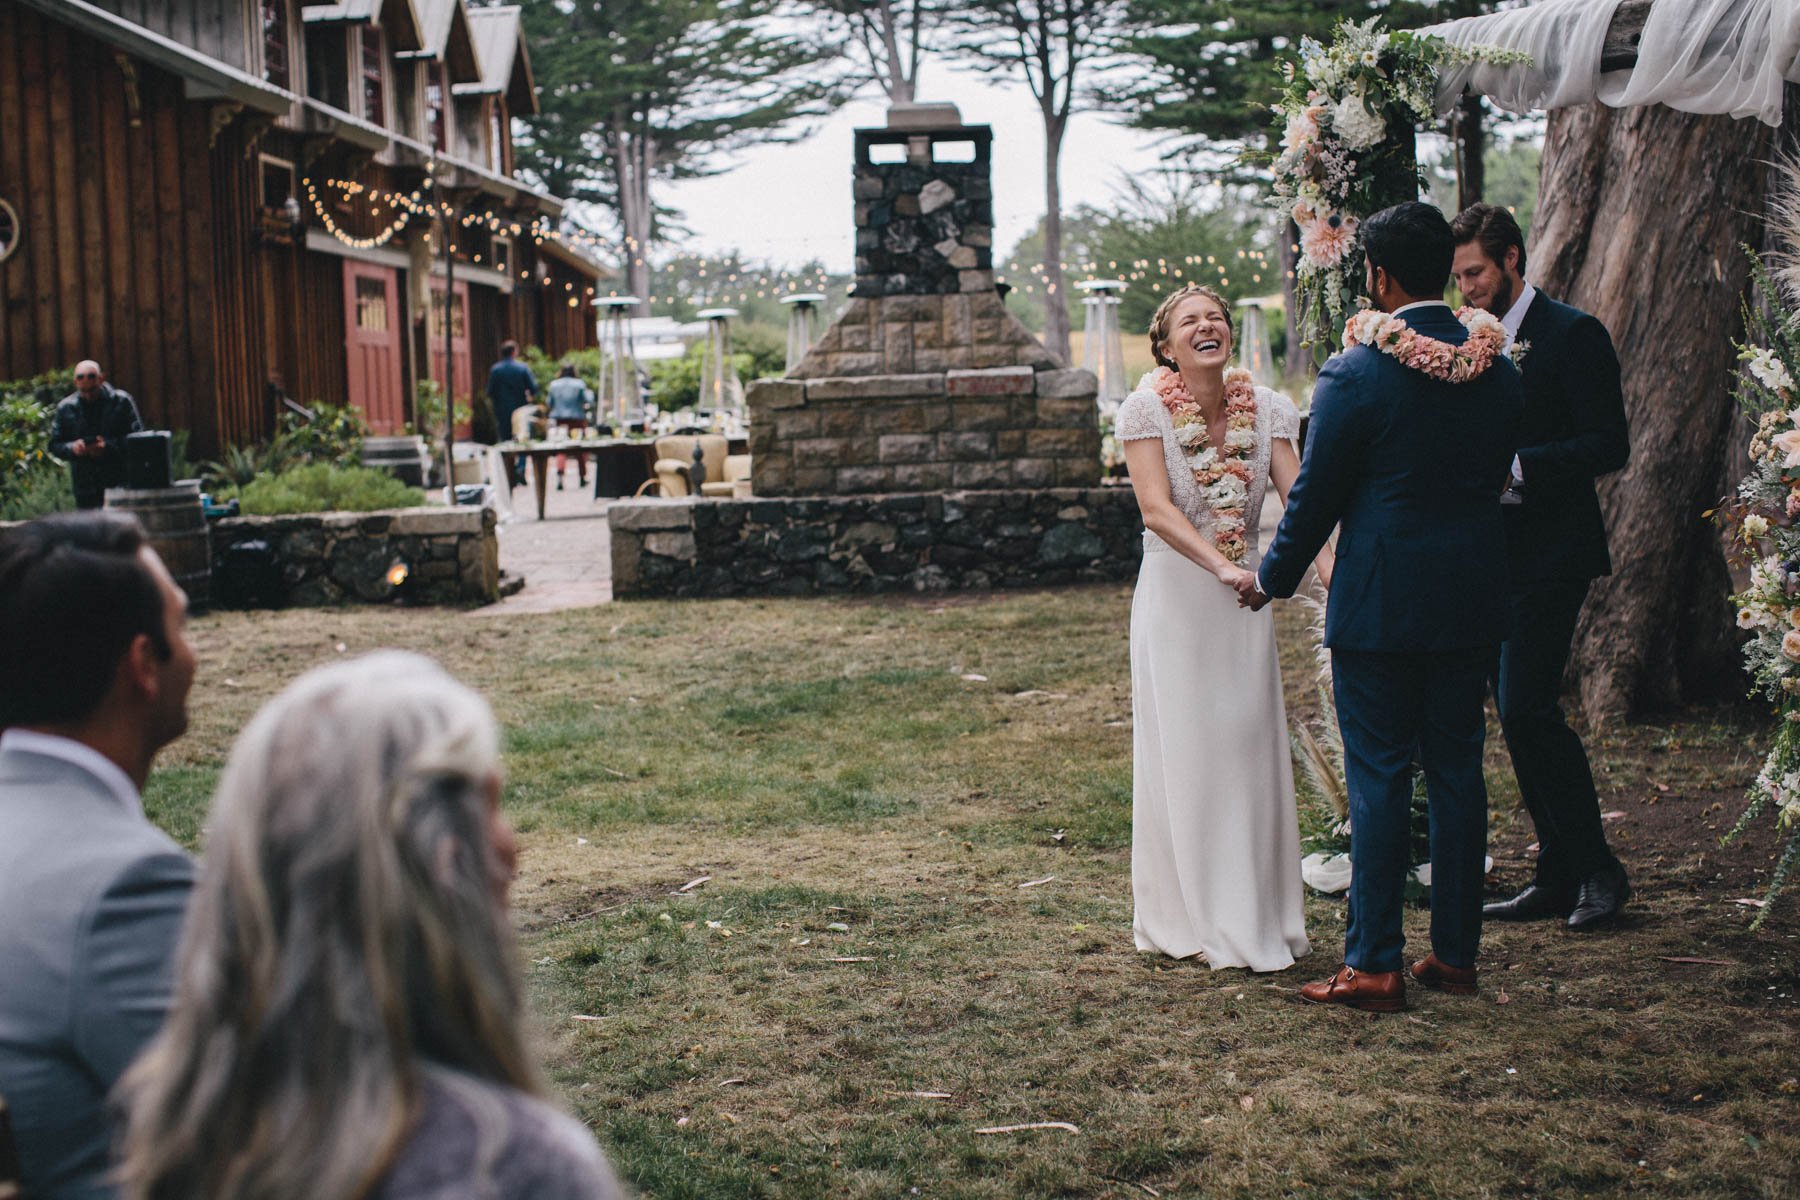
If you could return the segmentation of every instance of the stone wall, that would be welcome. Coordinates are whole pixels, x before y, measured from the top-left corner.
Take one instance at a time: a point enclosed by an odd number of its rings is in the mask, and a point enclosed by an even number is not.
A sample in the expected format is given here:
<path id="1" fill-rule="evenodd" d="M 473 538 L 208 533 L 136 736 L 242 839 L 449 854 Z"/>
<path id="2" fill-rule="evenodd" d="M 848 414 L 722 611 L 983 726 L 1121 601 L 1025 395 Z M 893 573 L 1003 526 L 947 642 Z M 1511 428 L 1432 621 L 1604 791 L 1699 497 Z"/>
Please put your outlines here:
<path id="1" fill-rule="evenodd" d="M 1094 407 L 1095 377 L 1086 370 L 1034 370 L 1030 365 L 942 372 L 759 381 L 748 392 L 753 489 L 758 496 L 836 495 L 949 489 L 1097 486 L 1101 473 L 1099 429 Z"/>
<path id="2" fill-rule="evenodd" d="M 975 589 L 1133 579 L 1141 556 L 1142 527 L 1134 493 L 1122 488 L 1013 490 L 784 499 L 651 501 L 614 505 L 609 511 L 615 597 L 707 597 Z"/>
<path id="3" fill-rule="evenodd" d="M 1049 370 L 1060 365 L 1034 336 L 1011 314 L 991 285 L 985 291 L 970 294 L 885 296 L 871 299 L 853 296 L 840 317 L 822 334 L 787 377 L 803 379 L 924 372 L 1020 365 Z"/>
<path id="4" fill-rule="evenodd" d="M 233 562 L 234 548 L 251 541 L 264 541 L 272 554 L 279 581 L 265 600 L 274 606 L 325 606 L 349 603 L 379 603 L 401 598 L 436 604 L 490 603 L 498 598 L 499 574 L 495 515 L 492 509 L 475 507 L 426 507 L 367 513 L 338 513 L 222 519 L 212 524 L 213 592 L 216 606 L 231 606 L 234 581 L 263 570 L 254 554 Z M 387 573 L 396 560 L 407 564 L 409 578 L 403 593 L 387 580 Z"/>

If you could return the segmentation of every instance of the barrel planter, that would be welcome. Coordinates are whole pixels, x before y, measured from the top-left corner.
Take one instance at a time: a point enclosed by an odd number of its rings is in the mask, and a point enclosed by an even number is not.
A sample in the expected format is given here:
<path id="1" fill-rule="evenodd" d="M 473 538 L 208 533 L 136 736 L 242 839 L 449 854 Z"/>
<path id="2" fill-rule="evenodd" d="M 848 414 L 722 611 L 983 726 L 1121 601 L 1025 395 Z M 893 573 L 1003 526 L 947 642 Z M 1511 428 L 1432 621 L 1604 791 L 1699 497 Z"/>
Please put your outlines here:
<path id="1" fill-rule="evenodd" d="M 423 439 L 415 436 L 364 437 L 360 458 L 362 466 L 384 470 L 409 486 L 425 487 L 428 468 L 428 453 Z"/>
<path id="2" fill-rule="evenodd" d="M 187 593 L 191 609 L 203 609 L 210 603 L 212 579 L 210 530 L 202 508 L 199 480 L 185 480 L 166 488 L 143 489 L 125 488 L 108 489 L 105 494 L 105 507 L 134 514 L 144 527 L 149 542 L 179 586 Z"/>

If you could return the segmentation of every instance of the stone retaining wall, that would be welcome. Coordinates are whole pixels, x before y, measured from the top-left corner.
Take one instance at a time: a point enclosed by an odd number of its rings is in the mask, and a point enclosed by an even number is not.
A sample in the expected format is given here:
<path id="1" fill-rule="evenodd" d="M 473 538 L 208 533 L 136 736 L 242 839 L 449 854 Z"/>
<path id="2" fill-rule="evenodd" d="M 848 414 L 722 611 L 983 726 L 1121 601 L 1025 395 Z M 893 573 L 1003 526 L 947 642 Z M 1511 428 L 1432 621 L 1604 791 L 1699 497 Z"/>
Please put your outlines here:
<path id="1" fill-rule="evenodd" d="M 753 489 L 758 496 L 833 495 L 986 488 L 1092 487 L 1101 475 L 1100 436 L 1094 405 L 1096 379 L 1088 370 L 1039 370 L 1023 365 L 929 373 L 757 381 L 748 394 Z"/>
<path id="2" fill-rule="evenodd" d="M 213 592 L 217 606 L 231 605 L 232 578 L 242 567 L 230 561 L 234 547 L 260 539 L 273 554 L 280 581 L 270 599 L 276 606 L 321 606 L 392 601 L 402 594 L 386 577 L 395 561 L 405 562 L 409 575 L 404 598 L 437 604 L 491 603 L 498 598 L 499 573 L 495 515 L 492 509 L 477 507 L 425 507 L 366 513 L 338 513 L 222 519 L 212 524 Z"/>
<path id="3" fill-rule="evenodd" d="M 615 597 L 700 597 L 974 589 L 1133 579 L 1141 556 L 1141 521 L 1133 492 L 1122 488 L 1016 490 L 775 499 L 646 501 L 614 504 L 609 510 Z"/>

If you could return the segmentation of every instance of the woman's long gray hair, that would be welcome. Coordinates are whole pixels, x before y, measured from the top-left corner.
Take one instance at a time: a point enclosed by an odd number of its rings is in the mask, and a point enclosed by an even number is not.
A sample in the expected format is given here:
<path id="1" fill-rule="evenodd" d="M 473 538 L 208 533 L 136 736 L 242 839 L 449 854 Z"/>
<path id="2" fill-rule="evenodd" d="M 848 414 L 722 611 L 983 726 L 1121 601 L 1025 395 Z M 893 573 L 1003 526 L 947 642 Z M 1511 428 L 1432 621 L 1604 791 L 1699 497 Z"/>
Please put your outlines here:
<path id="1" fill-rule="evenodd" d="M 505 868 L 490 835 L 490 789 L 498 767 L 498 735 L 488 704 L 423 656 L 388 651 L 310 671 L 265 707 L 239 736 L 214 801 L 205 860 L 182 940 L 173 1007 L 165 1027 L 119 1086 L 127 1117 L 121 1175 L 126 1195 L 141 1200 L 351 1200 L 372 1190 L 402 1147 L 418 1102 L 420 1057 L 535 1093 L 541 1090 L 522 1035 L 522 987 L 503 897 Z"/>

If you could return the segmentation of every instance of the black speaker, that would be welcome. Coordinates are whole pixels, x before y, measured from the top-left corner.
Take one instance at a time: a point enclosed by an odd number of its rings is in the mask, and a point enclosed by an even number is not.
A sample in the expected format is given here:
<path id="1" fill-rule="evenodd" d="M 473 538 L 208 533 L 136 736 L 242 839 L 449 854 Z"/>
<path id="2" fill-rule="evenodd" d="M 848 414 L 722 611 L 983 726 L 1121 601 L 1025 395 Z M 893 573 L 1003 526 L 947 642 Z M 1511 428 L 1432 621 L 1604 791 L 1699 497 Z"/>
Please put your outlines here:
<path id="1" fill-rule="evenodd" d="M 171 486 L 172 466 L 172 441 L 170 432 L 158 430 L 132 433 L 127 436 L 125 447 L 126 487 L 134 489 L 165 489 Z"/>

